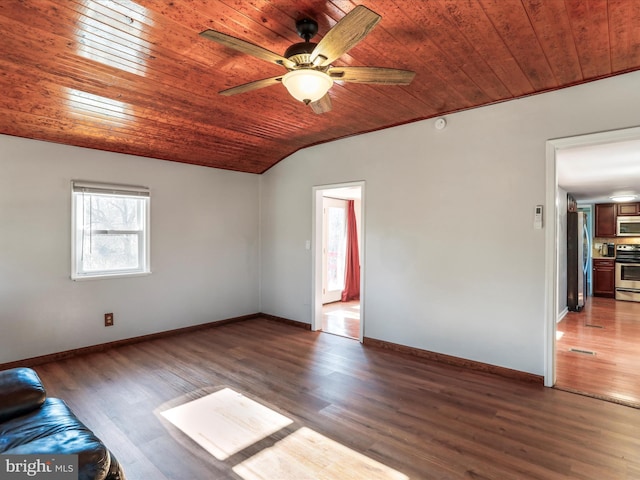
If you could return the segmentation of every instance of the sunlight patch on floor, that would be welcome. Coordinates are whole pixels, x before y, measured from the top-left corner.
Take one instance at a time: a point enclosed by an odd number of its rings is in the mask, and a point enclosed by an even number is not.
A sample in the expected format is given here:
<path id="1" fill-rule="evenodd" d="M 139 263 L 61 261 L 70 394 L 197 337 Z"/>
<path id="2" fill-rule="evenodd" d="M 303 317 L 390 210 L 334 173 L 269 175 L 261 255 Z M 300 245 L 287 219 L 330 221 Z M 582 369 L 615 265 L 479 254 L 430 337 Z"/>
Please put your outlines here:
<path id="1" fill-rule="evenodd" d="M 320 434 L 306 427 L 302 427 L 271 447 L 263 450 L 257 454 L 234 467 L 233 471 L 246 480 L 296 480 L 300 479 L 381 480 L 409 480 L 407 476 Z"/>
<path id="2" fill-rule="evenodd" d="M 163 416 L 218 459 L 223 460 L 291 424 L 292 420 L 260 404 L 229 388 L 225 388 L 219 391 L 162 412 Z"/>
<path id="3" fill-rule="evenodd" d="M 623 393 L 613 392 L 611 392 L 611 396 L 616 399 L 627 403 L 628 404 L 634 405 L 638 405 L 638 398 L 632 395 L 627 395 Z"/>
<path id="4" fill-rule="evenodd" d="M 556 333 L 556 340 L 560 340 L 564 335 L 564 332 L 557 330 Z"/>
<path id="5" fill-rule="evenodd" d="M 326 314 L 330 317 L 339 318 L 347 318 L 357 319 L 361 318 L 359 312 L 353 312 L 346 310 L 335 310 L 337 311 L 332 311 Z"/>
<path id="6" fill-rule="evenodd" d="M 266 441 L 267 446 L 257 453 L 232 467 L 233 471 L 244 480 L 328 480 L 332 479 L 349 480 L 409 480 L 408 476 L 320 434 L 306 427 L 302 427 L 273 443 Z M 293 420 L 229 388 L 224 389 L 164 411 L 161 415 L 219 460 L 233 461 L 230 457 L 293 424 Z"/>

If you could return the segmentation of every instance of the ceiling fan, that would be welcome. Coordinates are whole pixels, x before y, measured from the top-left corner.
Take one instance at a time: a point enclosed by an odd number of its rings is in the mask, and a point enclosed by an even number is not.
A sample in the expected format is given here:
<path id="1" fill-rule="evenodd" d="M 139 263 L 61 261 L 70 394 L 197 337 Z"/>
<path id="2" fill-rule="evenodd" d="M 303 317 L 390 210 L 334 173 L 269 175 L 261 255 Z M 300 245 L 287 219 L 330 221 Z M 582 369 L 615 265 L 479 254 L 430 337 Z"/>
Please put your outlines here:
<path id="1" fill-rule="evenodd" d="M 201 36 L 238 51 L 284 67 L 288 70 L 286 74 L 254 81 L 221 91 L 220 94 L 227 96 L 246 92 L 282 83 L 293 97 L 309 105 L 316 114 L 330 111 L 332 107 L 331 100 L 327 92 L 332 87 L 334 80 L 345 82 L 394 85 L 408 85 L 414 78 L 415 72 L 404 70 L 380 67 L 332 66 L 331 63 L 359 43 L 381 19 L 381 16 L 366 7 L 359 5 L 342 18 L 317 44 L 309 41 L 318 32 L 318 25 L 316 21 L 306 18 L 296 21 L 297 32 L 305 41 L 292 45 L 281 55 L 254 44 L 211 29 L 200 32 Z"/>

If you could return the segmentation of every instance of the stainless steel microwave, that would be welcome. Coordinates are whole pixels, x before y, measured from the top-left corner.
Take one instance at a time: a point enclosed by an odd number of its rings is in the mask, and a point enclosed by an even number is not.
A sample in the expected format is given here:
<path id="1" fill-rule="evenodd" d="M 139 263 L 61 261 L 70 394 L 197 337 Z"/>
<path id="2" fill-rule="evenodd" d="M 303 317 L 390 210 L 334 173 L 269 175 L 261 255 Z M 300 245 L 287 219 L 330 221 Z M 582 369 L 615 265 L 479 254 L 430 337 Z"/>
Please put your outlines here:
<path id="1" fill-rule="evenodd" d="M 640 236 L 640 216 L 617 216 L 617 236 Z"/>

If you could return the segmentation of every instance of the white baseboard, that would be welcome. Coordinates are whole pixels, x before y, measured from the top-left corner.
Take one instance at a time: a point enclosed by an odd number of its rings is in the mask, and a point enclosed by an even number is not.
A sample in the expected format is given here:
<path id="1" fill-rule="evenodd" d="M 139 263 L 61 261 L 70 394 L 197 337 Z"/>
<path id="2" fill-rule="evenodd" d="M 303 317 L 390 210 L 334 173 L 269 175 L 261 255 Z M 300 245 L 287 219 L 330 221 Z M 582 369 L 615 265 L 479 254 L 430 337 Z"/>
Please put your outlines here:
<path id="1" fill-rule="evenodd" d="M 568 313 L 569 312 L 568 307 L 565 307 L 563 311 L 559 314 L 557 318 L 556 323 L 559 323 Z"/>

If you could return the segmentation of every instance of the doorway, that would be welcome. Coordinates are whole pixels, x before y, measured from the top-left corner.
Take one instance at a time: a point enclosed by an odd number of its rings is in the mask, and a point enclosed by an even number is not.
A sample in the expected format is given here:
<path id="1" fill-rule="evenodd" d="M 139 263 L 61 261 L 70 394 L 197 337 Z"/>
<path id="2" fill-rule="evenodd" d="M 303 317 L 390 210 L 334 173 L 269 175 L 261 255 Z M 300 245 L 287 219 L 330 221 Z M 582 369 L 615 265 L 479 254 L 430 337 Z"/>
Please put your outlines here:
<path id="1" fill-rule="evenodd" d="M 312 329 L 363 341 L 364 332 L 364 319 L 363 310 L 364 290 L 363 286 L 364 270 L 364 182 L 351 183 L 313 187 L 313 203 L 314 219 L 312 236 L 313 240 L 313 306 Z"/>
<path id="2" fill-rule="evenodd" d="M 629 339 L 639 338 L 636 330 L 628 331 L 629 310 L 637 311 L 640 305 L 627 302 L 620 303 L 613 299 L 588 297 L 585 311 L 568 313 L 563 309 L 566 296 L 562 290 L 563 246 L 566 232 L 561 224 L 566 218 L 561 208 L 560 187 L 572 194 L 574 190 L 560 181 L 558 171 L 564 166 L 560 161 L 569 152 L 579 150 L 609 149 L 622 143 L 640 140 L 640 127 L 547 141 L 547 203 L 549 210 L 548 221 L 546 225 L 546 286 L 547 303 L 545 384 L 603 399 L 635 406 L 640 405 L 640 391 L 636 388 L 625 389 L 625 385 L 634 385 L 640 383 L 640 374 L 636 373 L 640 364 L 640 355 L 620 355 L 627 350 Z M 598 161 L 593 167 L 580 169 L 584 178 L 602 178 L 597 169 L 602 162 Z M 607 174 L 612 171 L 614 165 L 619 166 L 610 150 L 608 155 L 600 155 L 607 159 Z M 638 179 L 632 180 L 629 174 L 621 176 L 625 181 L 640 185 Z M 607 196 L 604 200 L 595 200 L 584 203 L 611 203 Z M 601 185 L 593 185 L 593 191 L 602 195 L 606 190 L 596 192 Z M 612 178 L 610 190 L 618 180 Z M 593 229 L 593 215 L 589 222 Z M 589 281 L 590 291 L 594 285 Z"/>

